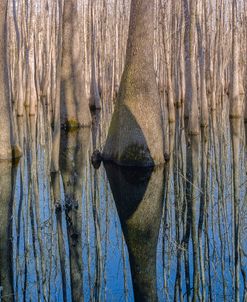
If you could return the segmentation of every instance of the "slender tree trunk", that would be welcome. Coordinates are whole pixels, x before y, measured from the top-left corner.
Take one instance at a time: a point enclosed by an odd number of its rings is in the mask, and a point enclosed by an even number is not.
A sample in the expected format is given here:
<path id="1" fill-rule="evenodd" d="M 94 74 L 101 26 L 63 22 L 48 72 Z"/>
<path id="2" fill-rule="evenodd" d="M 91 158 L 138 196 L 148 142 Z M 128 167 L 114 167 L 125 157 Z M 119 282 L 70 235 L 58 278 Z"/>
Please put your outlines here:
<path id="1" fill-rule="evenodd" d="M 240 95 L 239 90 L 239 57 L 239 46 L 238 35 L 237 14 L 237 4 L 236 0 L 232 0 L 232 61 L 231 78 L 230 109 L 230 117 L 234 118 L 241 117 L 242 115 L 242 107 Z"/>
<path id="2" fill-rule="evenodd" d="M 95 29 L 94 22 L 95 20 L 93 10 L 93 8 L 94 0 L 91 5 L 91 51 L 91 78 L 90 97 L 89 102 L 90 108 L 94 110 L 97 109 L 101 109 L 101 102 L 99 93 L 98 86 L 96 79 L 95 52 L 95 43 L 96 45 L 95 36 Z"/>
<path id="3" fill-rule="evenodd" d="M 190 99 L 190 103 L 189 126 L 189 133 L 192 134 L 198 135 L 199 133 L 199 127 L 198 110 L 197 93 L 196 70 L 197 70 L 196 51 L 195 43 L 196 41 L 195 34 L 196 36 L 196 26 L 197 4 L 197 0 L 190 0 L 190 19 L 189 42 L 189 63 L 190 61 L 189 87 L 187 87 L 188 91 L 188 98 Z"/>
<path id="4" fill-rule="evenodd" d="M 3 0 L 0 4 L 0 159 L 11 159 L 14 157 L 20 157 L 21 153 L 20 148 L 15 144 L 14 139 L 14 132 L 13 128 L 11 106 L 9 96 L 8 74 L 7 67 L 7 43 L 6 39 L 7 35 L 6 23 L 7 7 L 7 0 Z"/>
<path id="5" fill-rule="evenodd" d="M 60 125 L 61 121 L 60 120 L 60 104 L 60 100 L 61 78 L 61 52 L 60 48 L 62 43 L 61 36 L 61 31 L 62 31 L 61 27 L 62 17 L 61 19 L 62 11 L 62 5 L 60 0 L 58 7 L 59 21 L 59 29 L 57 45 L 58 47 L 56 62 L 57 62 L 56 75 L 56 92 L 54 102 L 54 108 L 53 123 L 52 144 L 51 165 L 51 172 L 58 172 L 59 170 L 59 162 L 60 142 L 60 138 L 61 134 Z"/>
<path id="6" fill-rule="evenodd" d="M 206 88 L 206 81 L 205 60 L 205 49 L 204 36 L 205 30 L 204 32 L 203 17 L 200 21 L 198 15 L 197 17 L 197 21 L 198 41 L 199 54 L 200 60 L 199 58 L 200 74 L 200 98 L 201 100 L 200 105 L 201 103 L 200 110 L 200 124 L 203 128 L 208 126 L 209 117 L 208 112 L 208 102 Z M 202 8 L 202 16 L 204 10 Z"/>

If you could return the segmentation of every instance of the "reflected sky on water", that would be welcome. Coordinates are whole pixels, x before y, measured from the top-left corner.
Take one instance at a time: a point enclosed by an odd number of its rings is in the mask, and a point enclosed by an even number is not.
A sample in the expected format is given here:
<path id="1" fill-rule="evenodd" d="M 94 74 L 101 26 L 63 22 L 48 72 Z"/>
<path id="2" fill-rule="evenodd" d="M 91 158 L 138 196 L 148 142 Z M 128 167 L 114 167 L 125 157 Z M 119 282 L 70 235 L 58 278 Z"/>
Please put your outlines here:
<path id="1" fill-rule="evenodd" d="M 179 123 L 170 126 L 169 141 L 170 159 L 165 165 L 154 169 L 121 168 L 111 164 L 103 164 L 96 171 L 90 163 L 90 157 L 94 149 L 101 149 L 104 144 L 108 125 L 107 115 L 104 111 L 94 117 L 93 127 L 67 133 L 62 131 L 59 157 L 60 171 L 51 173 L 50 168 L 52 142 L 51 131 L 41 112 L 38 117 L 24 118 L 17 121 L 20 142 L 25 154 L 18 164 L 0 163 L 0 200 L 1 204 L 0 219 L 0 281 L 2 301 L 135 301 L 161 301 L 233 301 L 238 297 L 242 301 L 247 298 L 247 251 L 246 158 L 245 128 L 243 123 L 234 121 L 230 123 L 223 113 L 211 118 L 209 129 L 203 129 L 199 137 L 190 137 Z"/>

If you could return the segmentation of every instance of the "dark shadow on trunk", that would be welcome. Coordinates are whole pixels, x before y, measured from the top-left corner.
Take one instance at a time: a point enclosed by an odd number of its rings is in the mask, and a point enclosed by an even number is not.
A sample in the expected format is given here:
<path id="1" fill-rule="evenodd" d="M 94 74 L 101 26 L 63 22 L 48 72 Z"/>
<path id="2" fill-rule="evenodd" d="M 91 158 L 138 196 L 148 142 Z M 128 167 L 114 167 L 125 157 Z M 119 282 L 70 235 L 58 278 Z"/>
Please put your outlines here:
<path id="1" fill-rule="evenodd" d="M 111 125 L 108 133 L 108 137 L 106 143 L 103 153 L 103 159 L 106 161 L 110 161 L 122 166 L 150 167 L 155 166 L 155 164 L 161 163 L 158 157 L 157 159 L 155 153 L 151 154 L 150 150 L 150 146 L 146 139 L 146 137 L 140 124 L 129 108 L 125 104 L 121 104 L 121 109 L 115 108 L 115 112 L 111 122 Z M 133 139 L 130 138 L 133 136 Z M 155 140 L 155 137 L 152 138 Z"/>

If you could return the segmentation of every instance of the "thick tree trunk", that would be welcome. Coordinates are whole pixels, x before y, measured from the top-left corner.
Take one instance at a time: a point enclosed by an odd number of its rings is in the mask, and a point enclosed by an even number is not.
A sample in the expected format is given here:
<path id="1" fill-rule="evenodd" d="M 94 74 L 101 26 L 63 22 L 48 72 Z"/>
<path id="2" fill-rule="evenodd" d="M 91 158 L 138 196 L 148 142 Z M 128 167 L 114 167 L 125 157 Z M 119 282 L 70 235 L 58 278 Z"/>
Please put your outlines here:
<path id="1" fill-rule="evenodd" d="M 144 166 L 150 166 L 160 164 L 164 162 L 163 149 L 163 135 L 162 126 L 161 109 L 154 69 L 153 54 L 154 30 L 154 0 L 132 0 L 131 7 L 129 32 L 125 68 L 121 81 L 120 88 L 115 109 L 111 123 L 106 143 L 103 154 L 104 160 L 109 160 L 121 165 Z"/>
<path id="2" fill-rule="evenodd" d="M 11 108 L 9 97 L 8 84 L 8 75 L 6 63 L 6 56 L 7 58 L 6 51 L 7 47 L 6 46 L 6 33 L 5 22 L 7 10 L 7 0 L 0 1 L 0 160 L 11 159 L 14 157 L 20 157 L 21 153 L 20 148 L 14 144 L 14 142 Z"/>
<path id="3" fill-rule="evenodd" d="M 62 55 L 61 82 L 61 123 L 69 128 L 75 128 L 83 126 L 89 126 L 91 123 L 91 117 L 88 102 L 85 93 L 85 84 L 82 75 L 83 69 L 82 62 L 82 57 L 80 47 L 78 24 L 77 0 L 66 0 L 64 3 L 63 22 Z"/>

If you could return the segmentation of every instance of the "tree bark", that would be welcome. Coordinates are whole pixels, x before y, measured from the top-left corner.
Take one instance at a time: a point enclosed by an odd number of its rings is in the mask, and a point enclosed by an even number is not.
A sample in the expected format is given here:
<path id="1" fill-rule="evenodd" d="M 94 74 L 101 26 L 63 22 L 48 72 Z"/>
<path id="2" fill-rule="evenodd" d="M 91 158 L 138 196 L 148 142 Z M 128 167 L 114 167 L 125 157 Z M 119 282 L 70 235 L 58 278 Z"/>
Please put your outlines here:
<path id="1" fill-rule="evenodd" d="M 91 26 L 91 79 L 90 94 L 89 105 L 91 109 L 92 110 L 101 109 L 101 103 L 98 86 L 96 79 L 95 52 L 95 46 L 96 42 L 95 35 L 95 28 L 94 23 L 95 19 L 94 17 L 93 8 L 94 2 L 92 2 L 91 5 L 91 10 L 90 8 L 91 16 L 90 24 Z"/>
<path id="2" fill-rule="evenodd" d="M 83 68 L 82 63 L 82 58 L 80 46 L 78 24 L 77 0 L 67 0 L 64 2 L 63 21 L 62 56 L 61 79 L 61 123 L 69 128 L 76 128 L 91 125 L 91 117 L 88 102 L 85 93 L 85 84 L 82 75 Z"/>
<path id="3" fill-rule="evenodd" d="M 237 118 L 242 117 L 242 107 L 239 88 L 239 47 L 238 34 L 237 13 L 237 5 L 236 0 L 233 0 L 232 3 L 232 62 L 231 75 L 230 106 L 230 110 L 229 114 L 231 118 Z"/>
<path id="4" fill-rule="evenodd" d="M 189 126 L 189 133 L 194 135 L 198 135 L 199 133 L 198 105 L 197 98 L 197 91 L 196 72 L 197 68 L 196 55 L 196 49 L 195 45 L 196 39 L 195 40 L 196 30 L 196 26 L 197 4 L 197 0 L 190 0 L 190 18 L 189 41 L 189 60 L 190 64 L 189 87 L 187 87 L 188 91 L 188 97 L 190 100 L 190 104 L 189 123 L 188 128 Z"/>
<path id="5" fill-rule="evenodd" d="M 112 161 L 120 165 L 139 166 L 153 166 L 164 162 L 163 149 L 163 137 L 161 111 L 161 107 L 155 75 L 153 57 L 154 29 L 154 0 L 132 0 L 131 5 L 129 32 L 125 67 L 121 82 L 116 104 L 103 154 L 104 159 Z"/>
<path id="6" fill-rule="evenodd" d="M 7 0 L 5 0 L 0 2 L 0 160 L 12 159 L 14 157 L 20 157 L 21 153 L 20 149 L 14 142 L 12 119 L 11 106 L 9 96 L 8 78 L 7 63 L 6 61 L 7 57 L 6 51 L 7 49 L 7 42 L 6 24 L 7 4 Z"/>

